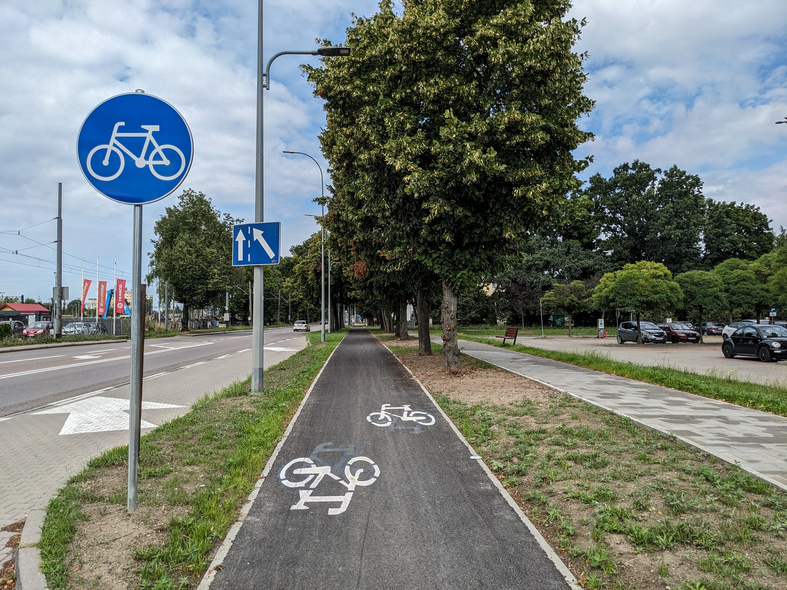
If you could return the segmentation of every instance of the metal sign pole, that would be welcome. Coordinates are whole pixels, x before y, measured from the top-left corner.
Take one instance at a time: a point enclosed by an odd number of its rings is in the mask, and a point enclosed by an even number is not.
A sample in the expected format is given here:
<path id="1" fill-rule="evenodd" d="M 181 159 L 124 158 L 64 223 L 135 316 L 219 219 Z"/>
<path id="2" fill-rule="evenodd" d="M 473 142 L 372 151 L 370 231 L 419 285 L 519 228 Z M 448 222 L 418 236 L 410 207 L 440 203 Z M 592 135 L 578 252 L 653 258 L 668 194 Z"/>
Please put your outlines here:
<path id="1" fill-rule="evenodd" d="M 127 509 L 133 512 L 137 507 L 137 476 L 139 456 L 141 415 L 144 333 L 144 322 L 145 297 L 141 283 L 142 253 L 142 205 L 134 205 L 133 258 L 132 278 L 133 292 L 131 326 L 131 360 L 129 422 L 129 452 Z"/>
<path id="2" fill-rule="evenodd" d="M 263 0 L 258 0 L 258 7 L 257 85 L 256 157 L 255 190 L 255 222 L 264 222 L 264 118 L 263 99 L 264 93 L 263 28 Z M 262 393 L 263 389 L 264 345 L 264 275 L 262 266 L 254 266 L 253 276 L 254 280 L 252 315 L 252 348 L 251 393 Z"/>

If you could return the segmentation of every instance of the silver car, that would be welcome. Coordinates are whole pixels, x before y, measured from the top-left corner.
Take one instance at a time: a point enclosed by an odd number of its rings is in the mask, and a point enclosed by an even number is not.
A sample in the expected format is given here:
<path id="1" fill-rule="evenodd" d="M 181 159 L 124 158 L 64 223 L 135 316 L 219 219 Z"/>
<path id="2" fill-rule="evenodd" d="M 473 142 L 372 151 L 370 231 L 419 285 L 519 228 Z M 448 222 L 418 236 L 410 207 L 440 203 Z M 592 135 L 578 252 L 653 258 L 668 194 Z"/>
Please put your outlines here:
<path id="1" fill-rule="evenodd" d="M 294 323 L 293 327 L 293 331 L 310 331 L 310 325 L 304 320 L 298 320 Z"/>
<path id="2" fill-rule="evenodd" d="M 646 321 L 641 321 L 640 324 L 642 331 L 642 343 L 666 343 L 667 338 L 666 333 L 653 323 Z M 637 323 L 634 321 L 627 321 L 621 323 L 618 328 L 617 335 L 617 340 L 618 344 L 622 344 L 628 341 L 633 342 L 637 342 Z"/>

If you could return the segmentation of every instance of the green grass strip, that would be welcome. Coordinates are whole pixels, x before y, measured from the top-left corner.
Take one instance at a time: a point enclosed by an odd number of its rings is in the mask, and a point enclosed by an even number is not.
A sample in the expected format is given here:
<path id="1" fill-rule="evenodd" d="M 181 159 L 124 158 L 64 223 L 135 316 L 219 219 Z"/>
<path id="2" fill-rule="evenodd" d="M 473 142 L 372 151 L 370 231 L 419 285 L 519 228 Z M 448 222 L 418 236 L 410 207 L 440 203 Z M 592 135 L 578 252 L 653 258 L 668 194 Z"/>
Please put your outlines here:
<path id="1" fill-rule="evenodd" d="M 172 519 L 168 525 L 169 537 L 166 543 L 136 549 L 134 556 L 140 563 L 139 588 L 178 588 L 196 586 L 207 566 L 206 560 L 212 548 L 224 538 L 311 384 L 333 350 L 344 336 L 344 332 L 326 334 L 326 343 L 321 345 L 319 332 L 307 334 L 309 347 L 263 372 L 264 393 L 256 395 L 249 394 L 249 379 L 197 401 L 188 413 L 157 428 L 141 438 L 138 495 L 139 506 L 182 506 L 187 516 Z M 52 590 L 71 587 L 73 573 L 69 571 L 68 552 L 80 521 L 87 519 L 86 508 L 91 504 L 126 506 L 126 478 L 118 477 L 124 487 L 97 494 L 85 483 L 98 480 L 109 471 L 127 471 L 128 450 L 126 446 L 113 449 L 92 460 L 82 472 L 71 478 L 49 503 L 39 544 L 42 562 L 41 567 Z"/>

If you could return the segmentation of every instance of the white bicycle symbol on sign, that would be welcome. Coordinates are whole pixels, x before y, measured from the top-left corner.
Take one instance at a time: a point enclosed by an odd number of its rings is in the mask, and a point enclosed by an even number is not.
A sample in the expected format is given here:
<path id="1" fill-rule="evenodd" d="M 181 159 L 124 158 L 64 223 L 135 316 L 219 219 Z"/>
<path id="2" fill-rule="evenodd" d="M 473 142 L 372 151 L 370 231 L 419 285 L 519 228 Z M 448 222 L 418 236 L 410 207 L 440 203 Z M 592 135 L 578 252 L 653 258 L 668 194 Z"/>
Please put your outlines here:
<path id="1" fill-rule="evenodd" d="M 308 489 L 299 491 L 299 501 L 291 506 L 290 510 L 309 510 L 307 503 L 322 502 L 340 503 L 339 508 L 329 508 L 328 515 L 335 515 L 345 512 L 353 495 L 355 488 L 359 486 L 368 486 L 374 483 L 380 475 L 380 467 L 367 457 L 357 455 L 345 463 L 343 478 L 334 474 L 330 465 L 318 465 L 310 457 L 302 457 L 294 459 L 285 465 L 279 472 L 279 479 L 282 484 L 291 488 L 303 488 L 308 487 Z M 341 495 L 327 496 L 312 496 L 312 491 L 318 486 L 326 475 L 347 488 L 347 492 Z"/>
<path id="2" fill-rule="evenodd" d="M 376 426 L 385 427 L 392 425 L 394 419 L 405 422 L 414 422 L 419 425 L 428 426 L 435 423 L 435 417 L 431 413 L 421 410 L 411 410 L 410 405 L 397 406 L 393 406 L 389 404 L 383 404 L 379 412 L 373 412 L 367 415 L 367 421 Z M 400 410 L 402 413 L 393 413 Z"/>
<path id="3" fill-rule="evenodd" d="M 116 122 L 109 143 L 96 146 L 89 153 L 86 160 L 88 172 L 95 178 L 102 181 L 110 181 L 116 179 L 123 171 L 125 164 L 125 157 L 124 152 L 133 159 L 137 168 L 149 167 L 151 173 L 160 180 L 168 181 L 176 178 L 184 171 L 186 160 L 181 150 L 176 146 L 169 144 L 159 145 L 152 134 L 160 130 L 160 125 L 140 125 L 146 132 L 128 133 L 120 133 L 119 128 L 123 126 L 126 122 Z M 119 141 L 119 138 L 146 138 L 139 156 L 135 154 Z M 176 158 L 180 158 L 180 164 L 176 173 L 171 175 L 159 173 L 156 167 L 168 168 Z M 105 176 L 96 173 L 93 164 L 94 156 L 103 152 L 103 159 L 99 163 L 107 171 Z M 149 146 L 153 146 L 146 159 L 145 155 Z M 117 156 L 116 163 L 113 154 Z"/>

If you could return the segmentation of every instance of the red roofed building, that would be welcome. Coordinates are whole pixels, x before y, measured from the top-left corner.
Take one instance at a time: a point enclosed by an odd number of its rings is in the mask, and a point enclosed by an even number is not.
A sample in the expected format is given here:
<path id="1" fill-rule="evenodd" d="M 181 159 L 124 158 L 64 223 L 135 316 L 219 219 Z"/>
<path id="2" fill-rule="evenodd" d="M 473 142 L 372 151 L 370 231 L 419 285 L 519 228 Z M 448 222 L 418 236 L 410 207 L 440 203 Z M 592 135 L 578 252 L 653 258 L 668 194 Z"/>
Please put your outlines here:
<path id="1" fill-rule="evenodd" d="M 5 303 L 0 306 L 0 321 L 5 321 L 13 319 L 21 320 L 26 323 L 33 321 L 50 321 L 52 315 L 50 310 L 38 303 L 31 304 L 13 303 Z"/>

